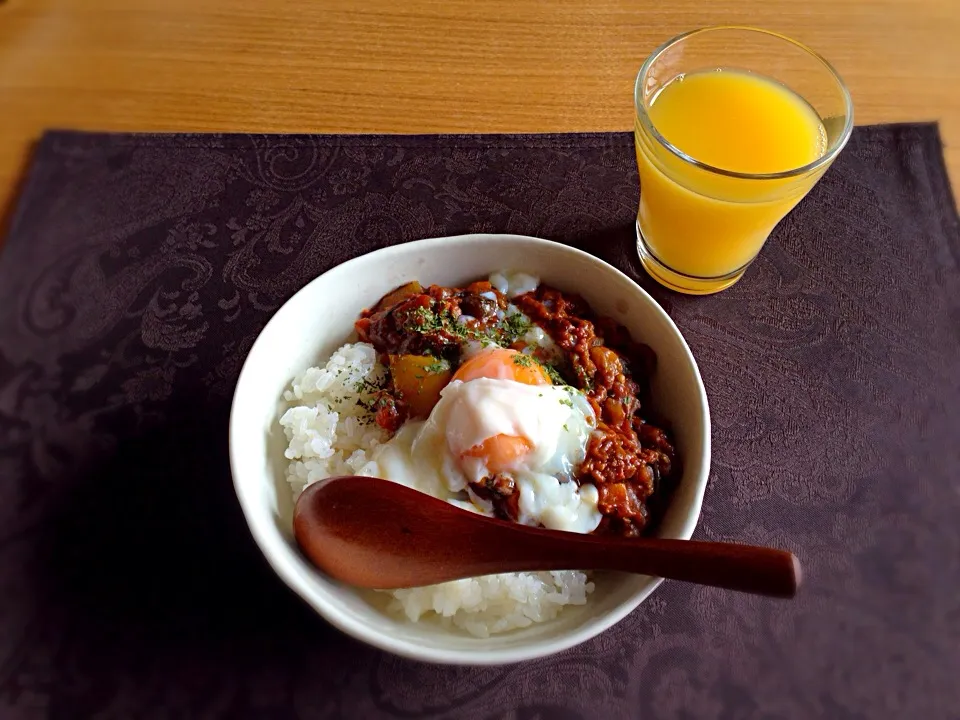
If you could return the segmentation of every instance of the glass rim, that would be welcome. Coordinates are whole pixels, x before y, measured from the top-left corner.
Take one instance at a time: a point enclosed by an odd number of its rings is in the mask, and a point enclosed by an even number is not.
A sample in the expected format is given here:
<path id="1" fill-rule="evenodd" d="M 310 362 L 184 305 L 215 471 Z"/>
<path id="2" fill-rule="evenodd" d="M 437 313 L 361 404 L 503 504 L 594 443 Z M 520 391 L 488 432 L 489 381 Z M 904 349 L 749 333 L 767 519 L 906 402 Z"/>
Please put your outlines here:
<path id="1" fill-rule="evenodd" d="M 662 147 L 681 160 L 707 172 L 735 178 L 759 180 L 787 179 L 802 176 L 818 169 L 831 162 L 844 147 L 852 133 L 854 113 L 852 99 L 848 88 L 835 68 L 822 56 L 807 46 L 781 33 L 751 26 L 735 25 L 714 25 L 687 31 L 668 40 L 656 48 L 643 63 L 637 75 L 634 92 L 635 114 L 643 123 L 644 127 Z M 835 142 L 831 143 L 824 154 L 815 160 L 800 167 L 774 173 L 748 173 L 723 169 L 698 160 L 670 143 L 653 124 L 643 104 L 641 82 L 654 62 L 667 50 L 679 42 L 693 36 L 720 30 L 734 30 L 758 33 L 784 41 L 803 51 L 821 64 L 828 72 L 840 90 L 844 105 L 846 118 L 844 126 Z"/>

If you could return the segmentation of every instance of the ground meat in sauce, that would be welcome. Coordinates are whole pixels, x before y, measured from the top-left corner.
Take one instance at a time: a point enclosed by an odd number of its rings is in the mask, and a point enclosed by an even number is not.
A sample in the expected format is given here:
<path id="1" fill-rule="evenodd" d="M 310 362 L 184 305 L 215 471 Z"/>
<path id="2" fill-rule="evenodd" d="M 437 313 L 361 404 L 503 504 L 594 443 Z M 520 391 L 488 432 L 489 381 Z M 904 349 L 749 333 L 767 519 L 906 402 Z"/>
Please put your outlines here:
<path id="1" fill-rule="evenodd" d="M 648 396 L 647 379 L 655 364 L 655 357 L 649 348 L 633 341 L 628 332 L 609 318 L 597 318 L 582 298 L 542 285 L 533 292 L 513 299 L 518 308 L 545 330 L 567 355 L 576 386 L 586 394 L 598 417 L 598 427 L 588 443 L 585 461 L 578 470 L 578 481 L 595 483 L 599 496 L 598 508 L 605 517 L 597 531 L 629 536 L 641 534 L 650 521 L 646 502 L 657 490 L 668 491 L 676 463 L 676 452 L 665 431 L 645 422 L 640 414 L 640 398 Z"/>
<path id="2" fill-rule="evenodd" d="M 491 477 L 483 478 L 480 482 L 470 483 L 470 488 L 475 496 L 492 504 L 495 517 L 515 522 L 519 519 L 520 514 L 519 505 L 519 493 L 514 480 L 507 475 L 497 474 Z"/>
<path id="3" fill-rule="evenodd" d="M 643 418 L 640 411 L 649 396 L 649 378 L 657 361 L 649 347 L 634 341 L 626 330 L 610 318 L 597 317 L 582 298 L 541 284 L 535 291 L 512 299 L 513 304 L 535 324 L 541 327 L 563 352 L 564 362 L 557 369 L 565 381 L 584 392 L 596 413 L 598 424 L 588 443 L 585 460 L 577 470 L 576 481 L 594 483 L 599 493 L 598 509 L 604 517 L 595 533 L 635 537 L 653 527 L 678 474 L 677 453 L 667 432 Z M 486 338 L 521 349 L 524 343 L 504 328 L 503 317 L 509 301 L 486 282 L 478 282 L 461 289 L 411 284 L 409 294 L 400 289 L 357 320 L 356 327 L 361 340 L 372 343 L 382 358 L 392 354 L 432 355 L 457 365 L 465 342 Z M 491 503 L 497 517 L 515 521 L 519 516 L 519 494 L 512 478 L 497 475 L 470 485 L 475 496 Z M 376 422 L 393 432 L 406 420 L 406 407 L 389 386 L 376 396 Z"/>
<path id="4" fill-rule="evenodd" d="M 375 421 L 379 426 L 392 433 L 397 431 L 401 427 L 408 417 L 408 410 L 406 404 L 387 389 L 375 391 L 369 409 L 374 412 Z"/>
<path id="5" fill-rule="evenodd" d="M 476 282 L 462 289 L 431 286 L 421 292 L 412 294 L 392 305 L 365 311 L 355 325 L 361 340 L 372 344 L 381 355 L 396 354 L 431 355 L 450 360 L 458 360 L 463 342 L 470 333 L 479 334 L 497 322 L 497 310 L 502 311 L 507 305 L 506 298 L 496 292 L 488 282 Z M 486 295 L 495 295 L 495 300 Z"/>

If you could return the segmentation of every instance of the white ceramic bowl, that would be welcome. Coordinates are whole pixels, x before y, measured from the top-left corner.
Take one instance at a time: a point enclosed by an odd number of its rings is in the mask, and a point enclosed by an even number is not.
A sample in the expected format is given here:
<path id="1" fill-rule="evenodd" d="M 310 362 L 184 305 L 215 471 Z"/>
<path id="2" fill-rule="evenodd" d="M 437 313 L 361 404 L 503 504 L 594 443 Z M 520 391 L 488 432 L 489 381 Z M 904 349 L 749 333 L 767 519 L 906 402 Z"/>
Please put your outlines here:
<path id="1" fill-rule="evenodd" d="M 333 581 L 308 563 L 298 551 L 291 530 L 292 502 L 284 474 L 285 437 L 278 423 L 281 395 L 296 374 L 322 361 L 350 337 L 356 317 L 388 291 L 413 278 L 426 284 L 459 285 L 502 269 L 529 271 L 559 289 L 580 293 L 598 313 L 611 316 L 628 328 L 635 339 L 651 345 L 660 360 L 652 387 L 658 410 L 672 422 L 684 472 L 659 531 L 662 537 L 689 539 L 696 525 L 710 466 L 710 423 L 706 395 L 694 358 L 674 323 L 644 290 L 611 266 L 579 250 L 540 239 L 510 235 L 469 235 L 418 241 L 381 250 L 339 265 L 306 285 L 276 313 L 253 345 L 240 374 L 233 402 L 229 431 L 230 459 L 236 492 L 254 539 L 278 575 L 331 624 L 354 637 L 387 651 L 427 662 L 476 665 L 515 662 L 552 654 L 588 640 L 622 619 L 655 590 L 661 579 L 608 573 L 596 577 L 596 589 L 585 606 L 568 606 L 552 621 L 483 639 L 447 630 L 431 622 L 412 623 L 386 614 L 370 595 Z"/>

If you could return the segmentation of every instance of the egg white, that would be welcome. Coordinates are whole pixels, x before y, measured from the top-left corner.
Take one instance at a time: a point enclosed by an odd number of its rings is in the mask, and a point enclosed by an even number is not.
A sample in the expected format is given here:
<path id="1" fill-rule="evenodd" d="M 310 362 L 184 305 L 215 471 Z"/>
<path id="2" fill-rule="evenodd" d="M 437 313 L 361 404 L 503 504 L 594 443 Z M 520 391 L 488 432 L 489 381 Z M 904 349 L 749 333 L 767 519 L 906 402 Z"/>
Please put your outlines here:
<path id="1" fill-rule="evenodd" d="M 596 418 L 586 396 L 572 388 L 547 385 L 528 385 L 507 379 L 481 378 L 466 382 L 452 381 L 441 393 L 440 400 L 426 421 L 408 421 L 388 442 L 375 449 L 371 463 L 360 474 L 372 474 L 414 487 L 430 494 L 450 499 L 463 506 L 468 500 L 478 512 L 491 515 L 491 505 L 467 491 L 469 483 L 493 475 L 484 458 L 463 455 L 486 440 L 500 434 L 527 438 L 533 449 L 502 472 L 512 477 L 519 490 L 520 523 L 588 534 L 597 527 L 602 517 L 597 508 L 597 491 L 593 485 L 578 486 L 571 476 L 585 458 L 587 442 L 596 425 Z"/>

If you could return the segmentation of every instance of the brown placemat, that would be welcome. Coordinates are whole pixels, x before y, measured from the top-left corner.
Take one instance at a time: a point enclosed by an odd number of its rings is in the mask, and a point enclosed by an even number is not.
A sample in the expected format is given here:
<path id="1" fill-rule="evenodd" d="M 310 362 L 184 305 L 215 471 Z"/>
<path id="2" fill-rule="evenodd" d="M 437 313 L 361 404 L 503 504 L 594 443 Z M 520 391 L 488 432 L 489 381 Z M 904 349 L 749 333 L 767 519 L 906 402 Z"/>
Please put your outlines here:
<path id="1" fill-rule="evenodd" d="M 47 134 L 40 144 L 0 264 L 0 717 L 133 717 L 562 718 L 949 718 L 960 712 L 960 290 L 958 225 L 935 125 L 859 128 L 834 168 L 780 228 L 742 282 L 717 296 L 693 298 L 668 293 L 644 278 L 633 250 L 637 181 L 630 133 L 529 136 L 281 136 Z M 315 616 L 273 576 L 247 533 L 229 478 L 225 428 L 232 389 L 245 353 L 272 312 L 311 278 L 359 253 L 419 238 L 477 231 L 526 233 L 573 244 L 606 259 L 650 289 L 681 327 L 701 367 L 713 413 L 713 469 L 697 537 L 781 545 L 795 550 L 805 563 L 806 585 L 793 603 L 668 582 L 625 621 L 593 641 L 551 659 L 503 668 L 438 668 L 390 657 L 344 637 Z"/>

